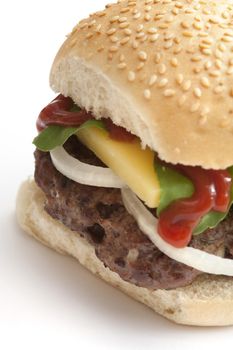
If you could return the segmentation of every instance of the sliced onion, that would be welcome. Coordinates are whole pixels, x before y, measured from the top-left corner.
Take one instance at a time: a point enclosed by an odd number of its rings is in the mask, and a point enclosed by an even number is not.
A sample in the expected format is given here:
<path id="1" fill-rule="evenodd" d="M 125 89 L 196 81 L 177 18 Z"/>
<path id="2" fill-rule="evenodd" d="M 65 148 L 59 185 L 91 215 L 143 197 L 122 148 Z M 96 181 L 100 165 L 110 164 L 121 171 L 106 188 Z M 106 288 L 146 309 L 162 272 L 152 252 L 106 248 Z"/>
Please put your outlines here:
<path id="1" fill-rule="evenodd" d="M 169 257 L 181 263 L 185 264 L 194 268 L 200 271 L 211 274 L 220 275 L 233 276 L 233 260 L 222 258 L 191 247 L 181 248 L 176 248 L 169 244 L 164 241 L 159 235 L 157 231 L 157 225 L 158 221 L 147 209 L 132 191 L 128 188 L 122 188 L 122 196 L 124 204 L 129 213 L 134 217 L 138 224 L 140 228 L 148 237 L 155 245 L 158 249 Z"/>
<path id="2" fill-rule="evenodd" d="M 115 175 L 111 169 L 86 164 L 81 162 L 67 153 L 63 147 L 58 147 L 50 152 L 52 161 L 56 169 L 65 176 L 74 181 L 82 184 L 87 185 L 101 187 L 118 188 L 122 188 L 124 184 L 117 175 Z"/>

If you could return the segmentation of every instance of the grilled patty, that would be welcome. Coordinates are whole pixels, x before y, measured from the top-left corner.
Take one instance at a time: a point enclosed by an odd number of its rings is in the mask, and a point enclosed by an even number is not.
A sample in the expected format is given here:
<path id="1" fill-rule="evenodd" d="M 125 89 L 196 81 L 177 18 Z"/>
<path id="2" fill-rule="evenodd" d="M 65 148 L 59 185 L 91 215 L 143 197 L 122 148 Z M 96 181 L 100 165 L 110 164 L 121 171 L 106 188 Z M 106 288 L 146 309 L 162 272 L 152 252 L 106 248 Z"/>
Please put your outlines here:
<path id="1" fill-rule="evenodd" d="M 45 209 L 52 217 L 58 220 L 73 231 L 85 238 L 94 246 L 97 257 L 103 262 L 106 267 L 119 274 L 122 279 L 138 286 L 154 289 L 172 289 L 190 284 L 201 272 L 171 259 L 159 251 L 154 245 L 143 233 L 132 216 L 128 214 L 123 204 L 120 190 L 114 189 L 82 185 L 67 178 L 57 171 L 51 161 L 50 154 L 36 150 L 35 155 L 36 164 L 35 171 L 35 181 L 46 195 Z M 215 254 L 220 254 L 229 258 L 233 258 L 233 212 L 230 212 L 225 220 L 216 227 L 201 234 L 192 239 L 190 246 Z M 103 166 L 102 162 L 73 136 L 67 142 L 65 147 L 70 154 L 82 161 L 94 165 Z"/>

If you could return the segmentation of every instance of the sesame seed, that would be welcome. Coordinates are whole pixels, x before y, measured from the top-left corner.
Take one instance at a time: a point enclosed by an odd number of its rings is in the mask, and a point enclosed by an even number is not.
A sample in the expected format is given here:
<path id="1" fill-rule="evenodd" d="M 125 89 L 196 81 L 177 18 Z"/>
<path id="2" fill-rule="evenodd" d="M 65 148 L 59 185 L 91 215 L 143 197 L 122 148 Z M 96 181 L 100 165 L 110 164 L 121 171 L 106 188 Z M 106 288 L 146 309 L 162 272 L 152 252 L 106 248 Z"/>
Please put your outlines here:
<path id="1" fill-rule="evenodd" d="M 175 58 L 172 58 L 170 62 L 173 67 L 177 67 L 178 66 L 178 62 L 177 58 L 173 57 Z"/>
<path id="2" fill-rule="evenodd" d="M 119 24 L 120 23 L 127 22 L 127 17 L 122 17 L 118 19 Z"/>
<path id="3" fill-rule="evenodd" d="M 142 61 L 146 61 L 147 59 L 147 53 L 144 51 L 140 51 L 138 54 L 138 58 Z"/>
<path id="4" fill-rule="evenodd" d="M 175 95 L 175 90 L 171 89 L 166 89 L 163 94 L 164 94 L 165 97 L 171 97 Z"/>
<path id="5" fill-rule="evenodd" d="M 188 29 L 190 27 L 190 23 L 187 21 L 182 21 L 181 23 L 181 27 L 185 29 Z"/>
<path id="6" fill-rule="evenodd" d="M 80 25 L 80 29 L 83 29 L 89 25 L 87 24 L 89 23 L 85 22 Z"/>
<path id="7" fill-rule="evenodd" d="M 191 85 L 191 80 L 187 80 L 187 82 L 186 80 L 182 86 L 183 91 L 188 91 L 190 89 Z"/>
<path id="8" fill-rule="evenodd" d="M 141 13 L 140 12 L 136 13 L 133 17 L 133 19 L 139 19 L 141 17 Z"/>
<path id="9" fill-rule="evenodd" d="M 114 43 L 118 42 L 119 38 L 115 36 L 111 36 L 110 39 L 112 43 Z"/>
<path id="10" fill-rule="evenodd" d="M 208 78 L 203 76 L 203 78 L 202 76 L 200 81 L 202 86 L 206 88 L 210 87 L 210 83 Z"/>
<path id="11" fill-rule="evenodd" d="M 154 74 L 150 77 L 149 82 L 149 86 L 153 86 L 156 82 L 158 78 L 157 75 Z"/>
<path id="12" fill-rule="evenodd" d="M 231 88 L 230 91 L 230 96 L 233 97 L 233 88 Z"/>
<path id="13" fill-rule="evenodd" d="M 96 27 L 95 31 L 98 33 L 100 33 L 102 25 L 100 24 Z"/>
<path id="14" fill-rule="evenodd" d="M 151 91 L 149 89 L 145 89 L 147 90 L 144 90 L 144 95 L 145 99 L 150 100 L 151 98 Z"/>
<path id="15" fill-rule="evenodd" d="M 133 49 L 137 49 L 139 45 L 137 41 L 136 40 L 132 42 L 132 45 Z"/>
<path id="16" fill-rule="evenodd" d="M 207 123 L 207 116 L 205 115 L 201 115 L 198 122 L 199 126 L 202 127 Z"/>
<path id="17" fill-rule="evenodd" d="M 156 63 L 158 64 L 160 62 L 161 58 L 161 54 L 160 53 L 156 53 L 155 56 L 155 60 L 154 58 L 155 62 Z"/>
<path id="18" fill-rule="evenodd" d="M 222 61 L 218 59 L 215 61 L 215 64 L 216 68 L 221 69 L 223 65 Z"/>
<path id="19" fill-rule="evenodd" d="M 213 91 L 214 91 L 215 94 L 220 94 L 224 91 L 224 87 L 220 85 L 219 85 L 215 87 Z"/>
<path id="20" fill-rule="evenodd" d="M 182 47 L 181 46 L 177 46 L 174 50 L 174 54 L 178 54 L 182 51 Z"/>
<path id="21" fill-rule="evenodd" d="M 199 74 L 201 72 L 202 68 L 203 67 L 197 66 L 195 67 L 194 67 L 193 71 L 195 74 Z"/>
<path id="22" fill-rule="evenodd" d="M 188 37 L 193 37 L 193 33 L 190 31 L 184 31 L 182 32 L 183 36 Z"/>
<path id="23" fill-rule="evenodd" d="M 113 55 L 110 51 L 108 55 L 108 60 L 112 60 L 113 59 Z"/>
<path id="24" fill-rule="evenodd" d="M 123 38 L 120 42 L 121 45 L 125 45 L 130 39 L 129 37 L 124 37 L 126 38 Z"/>
<path id="25" fill-rule="evenodd" d="M 183 82 L 184 78 L 182 74 L 178 74 L 176 77 L 176 81 L 180 86 Z"/>
<path id="26" fill-rule="evenodd" d="M 164 65 L 163 63 L 159 65 L 158 69 L 158 73 L 162 75 L 166 73 L 167 69 L 165 63 Z"/>
<path id="27" fill-rule="evenodd" d="M 119 58 L 120 63 L 121 62 L 124 62 L 125 61 L 125 57 L 122 53 Z"/>
<path id="28" fill-rule="evenodd" d="M 117 52 L 119 48 L 117 47 L 119 46 L 111 46 L 109 50 L 111 52 Z"/>
<path id="29" fill-rule="evenodd" d="M 151 6 L 147 5 L 146 7 L 145 5 L 145 10 L 146 12 L 150 12 L 152 8 Z"/>
<path id="30" fill-rule="evenodd" d="M 116 28 L 112 28 L 110 29 L 106 32 L 107 35 L 110 36 L 116 33 Z"/>
<path id="31" fill-rule="evenodd" d="M 145 34 L 141 39 L 140 37 L 140 42 L 145 42 L 148 38 L 147 34 L 146 36 Z"/>
<path id="32" fill-rule="evenodd" d="M 168 29 L 169 25 L 170 24 L 165 23 L 161 23 L 161 25 L 160 23 L 158 27 L 161 29 Z"/>
<path id="33" fill-rule="evenodd" d="M 191 59 L 192 62 L 198 62 L 202 60 L 202 57 L 198 55 L 197 56 L 193 56 Z"/>
<path id="34" fill-rule="evenodd" d="M 229 13 L 227 11 L 223 11 L 225 12 L 221 12 L 223 13 L 221 14 L 224 19 L 228 19 L 229 17 Z"/>
<path id="35" fill-rule="evenodd" d="M 166 41 L 170 40 L 174 38 L 174 33 L 167 33 L 169 32 L 165 33 L 164 38 L 165 42 Z"/>
<path id="36" fill-rule="evenodd" d="M 175 37 L 174 36 L 174 41 L 176 44 L 180 44 L 181 42 L 181 38 Z"/>
<path id="37" fill-rule="evenodd" d="M 119 27 L 120 29 L 124 29 L 128 27 L 129 25 L 129 23 L 127 22 L 122 22 L 124 23 L 120 23 Z"/>
<path id="38" fill-rule="evenodd" d="M 101 47 L 98 47 L 97 51 L 100 52 L 102 52 L 104 50 L 104 46 L 99 46 Z"/>
<path id="39" fill-rule="evenodd" d="M 145 66 L 144 62 L 140 62 L 137 66 L 136 68 L 138 72 L 139 71 L 144 67 L 144 64 Z"/>
<path id="40" fill-rule="evenodd" d="M 183 106 L 187 98 L 185 95 L 182 95 L 178 100 L 178 104 L 181 108 L 182 104 Z"/>
<path id="41" fill-rule="evenodd" d="M 147 13 L 144 17 L 145 20 L 149 22 L 150 21 L 152 17 Z"/>
<path id="42" fill-rule="evenodd" d="M 133 33 L 132 32 L 130 29 L 126 28 L 124 31 L 125 34 L 129 36 Z"/>
<path id="43" fill-rule="evenodd" d="M 175 8 L 176 7 L 180 9 L 183 8 L 183 4 L 182 3 L 177 1 L 175 4 Z"/>
<path id="44" fill-rule="evenodd" d="M 205 106 L 201 111 L 200 115 L 203 116 L 207 116 L 210 112 L 210 111 L 209 107 Z"/>
<path id="45" fill-rule="evenodd" d="M 198 22 L 194 22 L 193 25 L 194 29 L 199 30 L 203 29 L 202 28 L 202 24 Z"/>
<path id="46" fill-rule="evenodd" d="M 120 17 L 119 16 L 115 16 L 110 19 L 110 23 L 113 23 L 118 21 Z"/>
<path id="47" fill-rule="evenodd" d="M 94 33 L 89 33 L 86 35 L 86 39 L 89 39 L 93 37 Z"/>
<path id="48" fill-rule="evenodd" d="M 232 66 L 227 70 L 226 74 L 227 72 L 227 75 L 232 75 L 233 73 L 233 67 Z"/>
<path id="49" fill-rule="evenodd" d="M 172 11 L 172 12 L 174 15 L 178 15 L 179 14 L 179 10 L 177 8 L 173 8 Z"/>
<path id="50" fill-rule="evenodd" d="M 209 22 L 215 24 L 219 24 L 219 19 L 215 17 L 210 17 L 209 20 Z"/>
<path id="51" fill-rule="evenodd" d="M 209 49 L 206 48 L 201 50 L 204 55 L 208 56 L 212 54 L 212 51 Z"/>
<path id="52" fill-rule="evenodd" d="M 150 42 L 154 42 L 157 41 L 158 37 L 159 39 L 159 34 L 155 34 L 150 37 Z"/>
<path id="53" fill-rule="evenodd" d="M 200 98 L 202 96 L 202 92 L 200 88 L 195 88 L 194 91 L 194 96 L 198 98 Z"/>
<path id="54" fill-rule="evenodd" d="M 221 41 L 226 42 L 232 42 L 233 40 L 233 38 L 228 36 L 223 36 L 221 39 Z"/>
<path id="55" fill-rule="evenodd" d="M 144 28 L 145 27 L 141 24 L 139 24 L 136 29 L 136 30 L 138 33 L 141 32 Z"/>
<path id="56" fill-rule="evenodd" d="M 198 111 L 198 110 L 200 107 L 200 103 L 198 102 L 193 104 L 192 104 L 190 108 L 190 112 L 193 113 L 197 111 Z"/>
<path id="57" fill-rule="evenodd" d="M 221 73 L 220 72 L 219 70 L 214 70 L 209 72 L 210 76 L 215 77 L 219 77 Z"/>
<path id="58" fill-rule="evenodd" d="M 213 39 L 211 38 L 206 38 L 202 40 L 203 43 L 209 45 L 213 44 Z"/>
<path id="59" fill-rule="evenodd" d="M 129 71 L 128 76 L 128 81 L 132 82 L 135 81 L 136 76 L 135 72 L 131 71 Z"/>
<path id="60" fill-rule="evenodd" d="M 167 41 L 166 43 L 165 41 L 164 48 L 167 49 L 168 49 L 172 47 L 173 46 L 173 42 L 171 41 Z"/>
<path id="61" fill-rule="evenodd" d="M 216 49 L 214 55 L 215 53 L 215 57 L 219 59 L 221 59 L 223 55 L 221 51 L 218 49 Z"/>
<path id="62" fill-rule="evenodd" d="M 118 69 L 121 69 L 122 70 L 126 68 L 127 66 L 125 62 L 123 62 L 117 65 Z"/>
<path id="63" fill-rule="evenodd" d="M 145 33 L 143 32 L 139 32 L 141 33 L 136 34 L 136 39 L 139 39 L 145 36 Z"/>
<path id="64" fill-rule="evenodd" d="M 126 8 L 122 8 L 120 11 L 120 13 L 125 13 L 131 10 L 130 9 L 129 7 L 124 7 Z"/>
<path id="65" fill-rule="evenodd" d="M 165 79 L 161 79 L 158 84 L 158 85 L 160 88 L 165 87 L 168 83 L 168 79 L 164 78 Z"/>
<path id="66" fill-rule="evenodd" d="M 155 34 L 157 31 L 158 30 L 154 27 L 152 27 L 148 29 L 147 32 L 149 34 Z"/>
<path id="67" fill-rule="evenodd" d="M 207 70 L 212 67 L 212 62 L 211 61 L 207 61 L 204 65 L 205 69 Z"/>
<path id="68" fill-rule="evenodd" d="M 227 49 L 226 45 L 224 43 L 220 43 L 218 44 L 218 48 L 221 52 L 225 52 Z"/>

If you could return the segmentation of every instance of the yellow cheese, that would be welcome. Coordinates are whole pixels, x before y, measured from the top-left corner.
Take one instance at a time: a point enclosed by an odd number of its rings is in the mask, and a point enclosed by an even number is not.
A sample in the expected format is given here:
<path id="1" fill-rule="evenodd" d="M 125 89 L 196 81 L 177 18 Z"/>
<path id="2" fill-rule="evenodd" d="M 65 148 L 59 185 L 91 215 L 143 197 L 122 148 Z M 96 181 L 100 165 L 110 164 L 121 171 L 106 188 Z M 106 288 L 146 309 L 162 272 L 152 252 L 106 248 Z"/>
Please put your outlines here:
<path id="1" fill-rule="evenodd" d="M 100 159 L 120 177 L 143 202 L 148 206 L 152 208 L 158 207 L 160 195 L 159 182 L 153 165 L 154 159 L 154 153 L 148 148 L 142 150 L 139 139 L 132 142 L 124 142 L 111 139 L 106 131 L 95 127 L 91 127 L 78 131 L 77 136 L 81 142 L 94 152 L 99 159 Z"/>

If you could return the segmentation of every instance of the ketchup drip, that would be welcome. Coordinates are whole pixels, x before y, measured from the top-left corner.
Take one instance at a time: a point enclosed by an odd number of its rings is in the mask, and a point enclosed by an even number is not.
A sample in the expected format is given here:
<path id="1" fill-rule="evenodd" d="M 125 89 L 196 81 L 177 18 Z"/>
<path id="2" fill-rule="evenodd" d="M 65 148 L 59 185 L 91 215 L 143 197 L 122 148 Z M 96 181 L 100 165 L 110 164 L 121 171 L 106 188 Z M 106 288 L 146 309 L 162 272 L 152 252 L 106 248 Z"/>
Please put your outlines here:
<path id="1" fill-rule="evenodd" d="M 161 214 L 159 218 L 158 231 L 161 237 L 170 244 L 178 248 L 187 246 L 191 239 L 193 231 L 200 221 L 203 216 L 212 210 L 223 212 L 227 212 L 230 201 L 231 175 L 225 170 L 205 170 L 199 167 L 192 167 L 179 165 L 174 167 L 176 169 L 192 180 L 195 188 L 195 191 L 191 198 L 177 200 L 170 204 Z"/>
<path id="2" fill-rule="evenodd" d="M 70 111 L 74 107 L 74 103 L 72 99 L 64 96 L 60 94 L 40 112 L 39 116 L 37 120 L 37 127 L 38 131 L 42 131 L 44 129 L 48 126 L 53 125 L 67 127 L 78 127 L 88 120 L 94 119 L 91 113 L 86 112 L 85 110 L 81 110 L 76 112 Z M 117 141 L 130 142 L 134 140 L 135 136 L 125 130 L 124 128 L 114 125 L 110 119 L 103 120 L 111 138 L 117 140 Z"/>
<path id="3" fill-rule="evenodd" d="M 37 127 L 38 131 L 41 131 L 48 126 L 52 125 L 68 127 L 72 127 L 79 126 L 88 120 L 93 119 L 92 115 L 84 110 L 82 110 L 75 112 L 69 110 L 75 105 L 71 98 L 64 96 L 60 94 L 48 105 L 41 111 L 37 120 Z"/>

